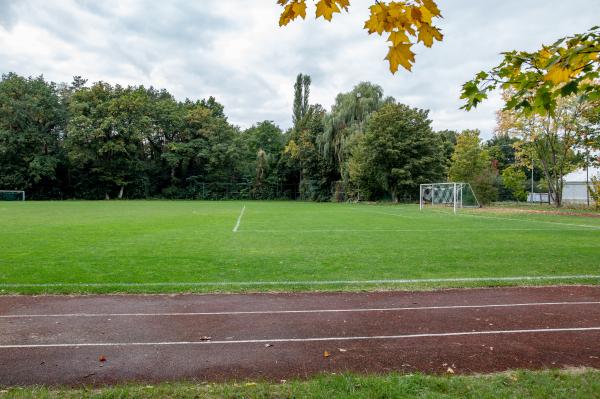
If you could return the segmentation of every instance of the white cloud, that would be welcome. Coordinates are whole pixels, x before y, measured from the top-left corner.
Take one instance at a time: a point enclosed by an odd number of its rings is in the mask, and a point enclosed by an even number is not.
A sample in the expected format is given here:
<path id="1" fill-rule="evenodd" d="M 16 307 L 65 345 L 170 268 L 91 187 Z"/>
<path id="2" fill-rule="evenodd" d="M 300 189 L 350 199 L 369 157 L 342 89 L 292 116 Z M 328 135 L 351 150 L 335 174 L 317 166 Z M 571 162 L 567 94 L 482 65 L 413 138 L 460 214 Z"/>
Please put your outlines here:
<path id="1" fill-rule="evenodd" d="M 12 71 L 26 75 L 44 75 L 53 81 L 70 81 L 73 75 L 81 75 L 93 81 L 101 80 L 123 84 L 144 84 L 167 89 L 179 98 L 201 98 L 213 95 L 224 104 L 231 121 L 245 127 L 263 119 L 273 119 L 283 127 L 291 125 L 292 87 L 297 72 L 308 73 L 313 77 L 312 101 L 330 107 L 337 93 L 349 90 L 360 81 L 370 81 L 381 85 L 387 94 L 413 106 L 430 109 L 435 129 L 452 129 L 479 128 L 489 138 L 495 125 L 494 112 L 500 105 L 497 95 L 476 110 L 468 113 L 460 110 L 459 87 L 481 69 L 487 69 L 499 62 L 499 52 L 512 49 L 534 49 L 561 36 L 586 30 L 592 26 L 600 12 L 600 2 L 587 0 L 504 0 L 438 0 L 445 17 L 441 22 L 446 38 L 431 49 L 418 48 L 417 62 L 412 73 L 401 71 L 394 76 L 389 73 L 383 58 L 387 48 L 382 38 L 367 35 L 362 28 L 371 0 L 354 0 L 349 14 L 337 16 L 332 23 L 310 19 L 294 22 L 284 29 L 277 27 L 279 7 L 271 0 L 219 0 L 155 2 L 148 0 L 125 1 L 57 0 L 50 2 L 38 0 L 0 0 L 0 73 Z"/>

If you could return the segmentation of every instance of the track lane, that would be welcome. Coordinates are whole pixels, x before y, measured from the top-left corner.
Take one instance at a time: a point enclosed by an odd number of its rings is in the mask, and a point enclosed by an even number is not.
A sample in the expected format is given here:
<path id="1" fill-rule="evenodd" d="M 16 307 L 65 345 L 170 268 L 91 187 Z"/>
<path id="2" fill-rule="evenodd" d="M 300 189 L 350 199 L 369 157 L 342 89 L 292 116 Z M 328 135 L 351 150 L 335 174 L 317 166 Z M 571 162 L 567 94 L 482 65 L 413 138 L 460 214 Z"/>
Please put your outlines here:
<path id="1" fill-rule="evenodd" d="M 25 345 L 148 342 L 194 342 L 208 336 L 214 341 L 296 339 L 322 337 L 390 336 L 395 335 L 456 333 L 461 332 L 556 328 L 583 328 L 600 326 L 600 302 L 582 304 L 578 302 L 573 304 L 522 306 L 447 308 L 354 312 L 286 313 L 189 315 L 181 314 L 173 316 L 155 315 L 138 316 L 62 317 L 5 318 L 0 320 L 0 347 L 7 345 Z"/>
<path id="2" fill-rule="evenodd" d="M 600 331 L 583 329 L 600 327 L 600 287 L 568 287 L 487 289 L 410 292 L 219 295 L 39 297 L 0 297 L 0 316 L 12 316 L 0 318 L 0 345 L 18 345 L 122 343 L 126 346 L 0 348 L 0 384 L 99 384 L 134 380 L 159 381 L 187 378 L 214 380 L 305 377 L 324 371 L 384 372 L 393 370 L 404 371 L 446 372 L 449 366 L 457 373 L 497 371 L 521 367 L 533 368 L 575 366 L 600 367 Z M 114 313 L 208 312 L 273 311 L 292 313 L 118 316 Z M 53 315 L 78 312 L 111 314 L 86 317 L 68 316 L 26 317 L 30 315 Z M 524 306 L 495 306 L 534 302 L 556 302 L 552 304 Z M 353 311 L 353 309 L 403 307 L 410 309 Z M 548 328 L 576 328 L 571 331 L 542 331 Z M 211 336 L 211 345 L 202 341 L 202 336 Z M 314 312 L 335 309 L 348 312 Z M 446 335 L 463 332 L 476 335 Z M 514 332 L 521 329 L 535 329 L 528 332 Z M 99 362 L 100 356 L 106 356 L 107 362 Z M 561 302 L 589 302 L 565 304 Z"/>

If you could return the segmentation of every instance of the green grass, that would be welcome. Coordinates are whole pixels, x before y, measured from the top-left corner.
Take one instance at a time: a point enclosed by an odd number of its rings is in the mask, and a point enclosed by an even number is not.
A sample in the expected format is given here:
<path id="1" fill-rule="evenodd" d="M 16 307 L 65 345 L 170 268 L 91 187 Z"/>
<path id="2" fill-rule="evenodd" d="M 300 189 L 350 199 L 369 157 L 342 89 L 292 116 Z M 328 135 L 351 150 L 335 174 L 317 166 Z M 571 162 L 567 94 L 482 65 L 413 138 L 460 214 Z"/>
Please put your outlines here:
<path id="1" fill-rule="evenodd" d="M 526 398 L 600 398 L 600 371 L 588 370 L 578 370 L 574 372 L 558 371 L 546 371 L 540 372 L 524 371 L 478 376 L 427 376 L 419 374 L 411 375 L 392 374 L 380 376 L 325 375 L 306 381 L 291 381 L 279 384 L 261 383 L 196 384 L 190 383 L 179 383 L 152 385 L 129 385 L 101 388 L 89 388 L 65 389 L 44 387 L 10 388 L 0 391 L 0 398 L 179 398 L 363 398 L 367 399 L 380 398 Z"/>
<path id="2" fill-rule="evenodd" d="M 63 202 L 0 202 L 0 293 L 184 292 L 372 289 L 531 284 L 527 281 L 415 283 L 407 284 L 345 284 L 317 285 L 306 283 L 287 285 L 190 285 L 185 283 L 220 282 L 252 282 L 408 279 L 481 277 L 586 275 L 600 275 L 600 219 L 562 215 L 492 213 L 466 210 L 459 215 L 433 210 L 419 211 L 418 206 L 366 205 L 290 202 L 110 201 L 100 202 L 67 201 Z M 577 283 L 600 283 L 600 278 L 583 280 L 538 281 L 534 284 Z M 244 204 L 246 209 L 238 233 L 231 232 Z M 18 284 L 59 284 L 55 286 L 26 286 Z M 125 286 L 116 283 L 157 284 Z M 67 285 L 81 283 L 102 284 L 89 286 Z M 159 283 L 182 283 L 178 285 L 163 285 Z"/>

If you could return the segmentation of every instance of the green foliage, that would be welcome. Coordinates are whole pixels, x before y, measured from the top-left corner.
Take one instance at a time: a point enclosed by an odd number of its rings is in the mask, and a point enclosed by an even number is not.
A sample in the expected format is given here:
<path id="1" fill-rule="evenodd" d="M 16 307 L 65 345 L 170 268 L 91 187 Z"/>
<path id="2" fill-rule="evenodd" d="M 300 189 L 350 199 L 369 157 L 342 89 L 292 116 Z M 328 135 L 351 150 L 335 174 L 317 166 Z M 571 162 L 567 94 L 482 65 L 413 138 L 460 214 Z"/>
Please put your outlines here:
<path id="1" fill-rule="evenodd" d="M 521 170 L 514 166 L 509 166 L 502 171 L 502 182 L 505 187 L 510 190 L 514 197 L 519 201 L 526 201 L 527 197 L 527 193 L 525 189 L 526 181 L 526 177 L 525 173 Z"/>
<path id="2" fill-rule="evenodd" d="M 448 173 L 449 180 L 455 182 L 461 182 L 470 183 L 478 199 L 481 204 L 487 204 L 493 201 L 497 198 L 497 190 L 494 185 L 495 181 L 495 171 L 492 167 L 489 152 L 482 148 L 478 130 L 466 130 L 457 136 L 457 143 L 452 158 L 452 163 Z"/>
<path id="3" fill-rule="evenodd" d="M 372 115 L 368 121 L 364 137 L 360 139 L 351 161 L 350 172 L 351 180 L 365 190 L 367 197 L 374 198 L 386 193 L 395 201 L 415 198 L 419 184 L 441 180 L 445 172 L 444 164 L 439 161 L 443 156 L 440 139 L 431 129 L 431 122 L 428 118 L 428 111 L 412 108 L 402 104 L 390 104 L 384 106 Z"/>
<path id="4" fill-rule="evenodd" d="M 311 77 L 307 75 L 298 74 L 294 88 L 293 118 L 292 118 L 294 127 L 299 127 L 309 110 L 309 99 L 310 93 Z"/>
<path id="5" fill-rule="evenodd" d="M 465 83 L 460 97 L 466 101 L 463 108 L 469 111 L 487 98 L 487 93 L 499 88 L 512 90 L 505 109 L 522 111 L 527 114 L 545 115 L 554 113 L 560 98 L 576 95 L 584 100 L 600 100 L 600 86 L 597 81 L 600 76 L 600 27 L 594 27 L 584 33 L 562 38 L 550 45 L 544 46 L 536 52 L 514 51 L 503 53 L 504 58 L 502 62 L 488 72 L 479 72 L 474 79 Z"/>
<path id="6" fill-rule="evenodd" d="M 373 114 L 387 105 L 395 106 L 395 99 L 384 97 L 382 88 L 367 82 L 360 83 L 349 92 L 339 94 L 330 112 L 326 112 L 320 105 L 309 103 L 311 76 L 299 74 L 294 89 L 293 128 L 284 134 L 273 122 L 264 121 L 242 131 L 228 122 L 223 106 L 212 97 L 198 101 L 178 101 L 167 91 L 139 86 L 124 87 L 101 82 L 88 85 L 86 79 L 76 76 L 71 84 L 54 85 L 41 78 L 25 78 L 10 74 L 4 76 L 0 85 L 0 189 L 27 190 L 29 199 L 54 198 L 107 199 L 112 198 L 254 198 L 258 199 L 295 198 L 323 201 L 358 197 L 359 190 L 371 190 L 372 198 L 415 198 L 419 181 L 439 180 L 453 151 L 455 132 L 432 133 L 425 113 L 398 117 L 392 123 L 402 131 L 382 133 L 381 140 L 365 141 L 367 126 Z M 390 158 L 381 159 L 381 168 L 370 168 L 371 156 L 382 148 L 384 140 L 390 140 Z M 350 177 L 351 162 L 354 169 L 354 182 Z M 375 150 L 368 148 L 371 144 L 379 147 Z M 377 129 L 384 131 L 381 123 Z"/>
<path id="7" fill-rule="evenodd" d="M 24 78 L 12 73 L 2 76 L 0 83 L 0 189 L 27 190 L 32 197 L 50 198 L 61 195 L 55 189 L 63 177 L 59 165 L 64 162 L 64 153 L 61 148 L 61 137 L 64 131 L 65 112 L 60 100 L 56 86 L 48 83 L 42 77 L 34 78 Z"/>
<path id="8" fill-rule="evenodd" d="M 600 176 L 595 176 L 593 177 L 592 177 L 590 186 L 588 186 L 588 191 L 590 195 L 594 202 L 595 206 L 596 209 L 600 209 Z"/>
<path id="9" fill-rule="evenodd" d="M 455 147 L 458 134 L 456 131 L 450 130 L 444 130 L 436 132 L 440 138 L 446 163 L 446 167 L 449 168 L 451 163 L 452 154 L 454 153 L 454 149 Z"/>

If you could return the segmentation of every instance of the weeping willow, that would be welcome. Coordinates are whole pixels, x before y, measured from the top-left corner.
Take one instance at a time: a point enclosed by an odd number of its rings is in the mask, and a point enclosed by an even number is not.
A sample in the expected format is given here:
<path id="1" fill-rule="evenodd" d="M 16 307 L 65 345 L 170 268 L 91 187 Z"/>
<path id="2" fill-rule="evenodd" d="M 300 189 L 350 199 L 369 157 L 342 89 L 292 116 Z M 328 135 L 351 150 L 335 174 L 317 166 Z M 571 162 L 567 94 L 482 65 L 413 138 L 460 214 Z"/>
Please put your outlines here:
<path id="1" fill-rule="evenodd" d="M 396 101 L 390 97 L 384 99 L 382 87 L 368 82 L 363 82 L 355 86 L 351 92 L 338 94 L 330 112 L 324 116 L 324 132 L 319 138 L 318 143 L 323 156 L 330 159 L 337 167 L 341 180 L 347 184 L 348 178 L 348 161 L 354 144 L 363 132 L 370 115 L 387 103 Z"/>

